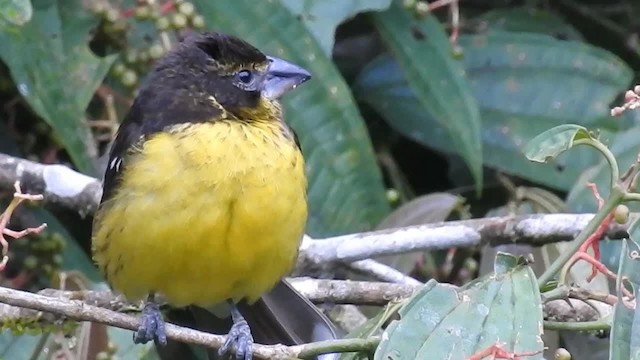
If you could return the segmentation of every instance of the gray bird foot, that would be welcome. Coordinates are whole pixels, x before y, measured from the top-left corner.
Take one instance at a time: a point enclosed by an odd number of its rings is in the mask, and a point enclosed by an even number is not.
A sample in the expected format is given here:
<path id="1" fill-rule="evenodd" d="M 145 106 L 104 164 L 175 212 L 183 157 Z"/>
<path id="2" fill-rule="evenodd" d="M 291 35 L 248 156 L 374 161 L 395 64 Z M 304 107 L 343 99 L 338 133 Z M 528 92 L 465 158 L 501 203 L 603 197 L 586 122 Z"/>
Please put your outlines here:
<path id="1" fill-rule="evenodd" d="M 253 351 L 252 349 L 254 341 L 247 321 L 244 319 L 235 305 L 231 303 L 231 312 L 234 323 L 229 332 L 226 340 L 223 346 L 219 349 L 218 354 L 221 358 L 230 358 L 232 353 L 235 353 L 235 360 L 251 360 Z"/>
<path id="2" fill-rule="evenodd" d="M 148 300 L 145 304 L 140 319 L 140 324 L 137 330 L 134 334 L 133 339 L 134 343 L 139 344 L 144 344 L 150 341 L 154 341 L 163 346 L 167 344 L 167 341 L 165 329 L 165 323 L 163 319 L 158 305 L 151 300 Z"/>

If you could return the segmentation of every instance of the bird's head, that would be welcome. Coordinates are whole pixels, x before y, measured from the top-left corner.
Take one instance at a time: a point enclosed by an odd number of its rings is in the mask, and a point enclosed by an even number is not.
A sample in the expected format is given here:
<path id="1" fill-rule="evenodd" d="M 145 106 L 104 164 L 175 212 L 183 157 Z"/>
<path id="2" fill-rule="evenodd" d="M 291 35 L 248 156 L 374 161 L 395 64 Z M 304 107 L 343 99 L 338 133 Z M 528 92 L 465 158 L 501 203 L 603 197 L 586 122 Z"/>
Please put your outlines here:
<path id="1" fill-rule="evenodd" d="M 174 101 L 183 103 L 188 98 L 193 106 L 214 106 L 238 118 L 254 119 L 279 117 L 280 108 L 277 100 L 284 94 L 311 78 L 310 73 L 302 68 L 279 58 L 268 56 L 248 43 L 236 37 L 219 33 L 210 32 L 190 36 L 158 62 L 142 89 L 157 93 L 169 90 L 174 94 Z"/>

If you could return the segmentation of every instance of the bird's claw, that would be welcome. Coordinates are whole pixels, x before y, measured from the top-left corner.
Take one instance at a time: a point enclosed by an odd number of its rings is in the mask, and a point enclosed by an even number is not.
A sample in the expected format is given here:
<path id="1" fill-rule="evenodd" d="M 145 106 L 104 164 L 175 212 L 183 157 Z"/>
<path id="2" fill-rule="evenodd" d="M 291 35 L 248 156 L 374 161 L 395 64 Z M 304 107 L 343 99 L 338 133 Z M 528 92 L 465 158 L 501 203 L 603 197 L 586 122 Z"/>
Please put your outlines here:
<path id="1" fill-rule="evenodd" d="M 162 317 L 162 315 L 157 304 L 149 302 L 145 304 L 145 305 L 140 318 L 140 324 L 137 330 L 134 334 L 133 339 L 134 343 L 139 344 L 144 344 L 150 341 L 156 341 L 161 345 L 166 345 L 167 341 L 165 329 L 165 323 Z"/>
<path id="2" fill-rule="evenodd" d="M 230 330 L 224 345 L 218 350 L 218 355 L 223 358 L 229 358 L 232 352 L 235 353 L 235 360 L 252 360 L 252 349 L 254 341 L 248 323 L 243 318 L 242 320 L 234 323 Z"/>

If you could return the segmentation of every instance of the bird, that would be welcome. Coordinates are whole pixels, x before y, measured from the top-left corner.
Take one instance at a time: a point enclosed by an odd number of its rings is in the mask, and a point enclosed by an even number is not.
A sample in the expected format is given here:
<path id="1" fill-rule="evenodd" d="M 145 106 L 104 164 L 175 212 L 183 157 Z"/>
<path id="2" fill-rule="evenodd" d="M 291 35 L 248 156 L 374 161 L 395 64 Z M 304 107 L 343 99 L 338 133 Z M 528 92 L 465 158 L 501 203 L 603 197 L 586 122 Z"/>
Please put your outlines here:
<path id="1" fill-rule="evenodd" d="M 92 257 L 110 286 L 131 301 L 144 300 L 138 328 L 133 337 L 135 343 L 155 342 L 161 345 L 167 344 L 165 324 L 159 305 L 159 298 L 176 307 L 197 306 L 205 308 L 227 303 L 233 322 L 224 345 L 217 351 L 221 357 L 235 355 L 236 359 L 251 360 L 254 340 L 247 322 L 239 309 L 240 303 L 253 304 L 273 288 L 294 267 L 308 215 L 305 164 L 297 134 L 285 121 L 280 98 L 312 77 L 304 68 L 277 57 L 269 56 L 240 38 L 218 32 L 203 32 L 185 38 L 155 64 L 144 80 L 112 143 L 103 182 L 103 194 L 93 222 L 92 241 Z"/>

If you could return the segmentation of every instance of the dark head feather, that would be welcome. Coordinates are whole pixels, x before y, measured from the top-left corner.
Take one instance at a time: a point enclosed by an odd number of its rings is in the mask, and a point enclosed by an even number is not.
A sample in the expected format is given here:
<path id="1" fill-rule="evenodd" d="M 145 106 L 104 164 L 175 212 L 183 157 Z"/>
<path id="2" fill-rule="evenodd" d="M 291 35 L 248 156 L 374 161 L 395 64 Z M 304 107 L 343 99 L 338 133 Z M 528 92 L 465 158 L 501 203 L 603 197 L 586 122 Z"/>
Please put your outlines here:
<path id="1" fill-rule="evenodd" d="M 248 43 L 236 37 L 230 36 L 225 34 L 209 32 L 193 36 L 184 40 L 196 45 L 199 49 L 203 51 L 210 57 L 215 60 L 223 66 L 236 66 L 240 64 L 252 64 L 261 63 L 266 61 L 266 56 L 260 51 Z"/>

